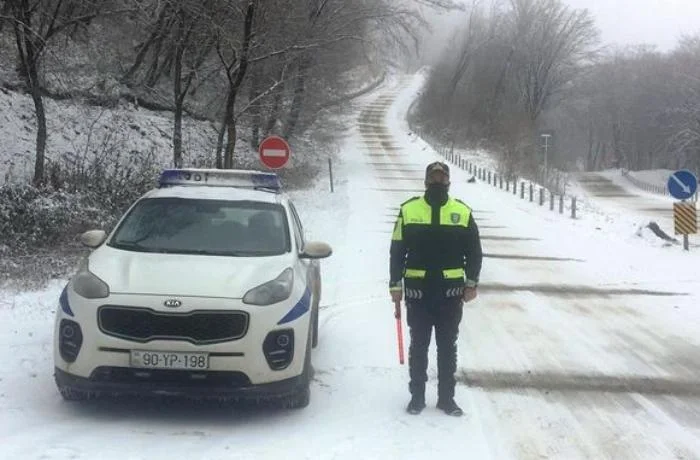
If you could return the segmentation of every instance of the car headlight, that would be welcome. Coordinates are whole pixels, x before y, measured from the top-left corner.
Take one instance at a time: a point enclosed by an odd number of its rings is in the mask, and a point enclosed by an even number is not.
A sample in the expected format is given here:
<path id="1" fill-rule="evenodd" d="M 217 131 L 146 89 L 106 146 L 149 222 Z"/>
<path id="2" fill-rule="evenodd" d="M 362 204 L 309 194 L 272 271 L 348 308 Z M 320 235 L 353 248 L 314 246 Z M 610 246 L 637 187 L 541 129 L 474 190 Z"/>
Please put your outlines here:
<path id="1" fill-rule="evenodd" d="M 287 268 L 276 278 L 257 287 L 247 292 L 243 298 L 243 302 L 247 304 L 258 305 L 270 305 L 287 299 L 291 294 L 293 283 L 293 269 Z"/>
<path id="2" fill-rule="evenodd" d="M 88 299 L 107 298 L 110 294 L 109 287 L 105 282 L 89 271 L 87 260 L 81 266 L 79 270 L 72 280 L 72 286 L 74 291 L 79 295 Z"/>

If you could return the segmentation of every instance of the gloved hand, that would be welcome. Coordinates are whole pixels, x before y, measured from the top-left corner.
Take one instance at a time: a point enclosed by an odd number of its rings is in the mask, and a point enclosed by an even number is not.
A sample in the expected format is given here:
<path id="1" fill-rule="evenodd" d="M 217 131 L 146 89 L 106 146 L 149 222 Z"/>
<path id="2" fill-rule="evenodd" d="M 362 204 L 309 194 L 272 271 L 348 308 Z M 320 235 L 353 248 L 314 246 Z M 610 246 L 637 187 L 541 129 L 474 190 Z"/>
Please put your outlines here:
<path id="1" fill-rule="evenodd" d="M 463 299 L 462 299 L 464 303 L 467 303 L 473 300 L 477 297 L 477 290 L 474 286 L 474 288 L 465 288 L 464 290 Z"/>
<path id="2" fill-rule="evenodd" d="M 397 302 L 401 302 L 403 298 L 403 286 L 401 281 L 394 283 L 390 283 L 390 289 L 389 287 L 391 297 L 393 302 L 395 303 Z"/>

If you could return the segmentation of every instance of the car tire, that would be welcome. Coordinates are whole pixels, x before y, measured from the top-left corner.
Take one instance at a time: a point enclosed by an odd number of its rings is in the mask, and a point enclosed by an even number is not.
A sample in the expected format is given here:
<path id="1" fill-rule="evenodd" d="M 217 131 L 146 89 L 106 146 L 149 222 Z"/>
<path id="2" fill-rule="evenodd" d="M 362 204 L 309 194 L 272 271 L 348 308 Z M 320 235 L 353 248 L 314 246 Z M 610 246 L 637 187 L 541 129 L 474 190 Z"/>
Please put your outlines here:
<path id="1" fill-rule="evenodd" d="M 283 406 L 288 409 L 301 409 L 306 407 L 310 404 L 311 390 L 310 388 L 313 371 L 311 359 L 311 352 L 313 337 L 313 331 L 310 331 L 307 343 L 303 375 L 303 382 L 296 391 L 284 400 Z"/>

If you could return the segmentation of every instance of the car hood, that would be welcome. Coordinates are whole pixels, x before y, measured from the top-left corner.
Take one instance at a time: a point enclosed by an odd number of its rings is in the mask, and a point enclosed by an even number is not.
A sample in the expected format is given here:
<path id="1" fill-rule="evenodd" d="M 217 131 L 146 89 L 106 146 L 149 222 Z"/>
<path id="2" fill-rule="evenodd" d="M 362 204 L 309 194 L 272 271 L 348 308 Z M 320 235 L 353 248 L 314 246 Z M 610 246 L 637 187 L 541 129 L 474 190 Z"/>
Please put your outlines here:
<path id="1" fill-rule="evenodd" d="M 292 259 L 289 254 L 269 257 L 239 257 L 145 253 L 120 250 L 104 245 L 90 255 L 89 262 L 89 270 L 108 284 L 111 293 L 177 296 L 200 296 L 207 297 L 242 298 L 247 291 L 277 277 L 287 268 L 291 266 Z"/>

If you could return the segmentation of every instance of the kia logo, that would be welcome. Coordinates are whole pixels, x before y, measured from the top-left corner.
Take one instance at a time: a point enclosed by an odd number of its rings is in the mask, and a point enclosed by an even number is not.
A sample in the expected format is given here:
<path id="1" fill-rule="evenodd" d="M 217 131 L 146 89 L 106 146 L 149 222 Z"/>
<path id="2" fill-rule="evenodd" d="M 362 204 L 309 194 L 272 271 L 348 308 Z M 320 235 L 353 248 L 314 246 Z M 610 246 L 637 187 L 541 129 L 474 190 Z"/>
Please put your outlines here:
<path id="1" fill-rule="evenodd" d="M 175 299 L 169 299 L 164 302 L 164 306 L 172 308 L 176 308 L 181 306 L 182 304 L 183 303 L 179 300 Z"/>

